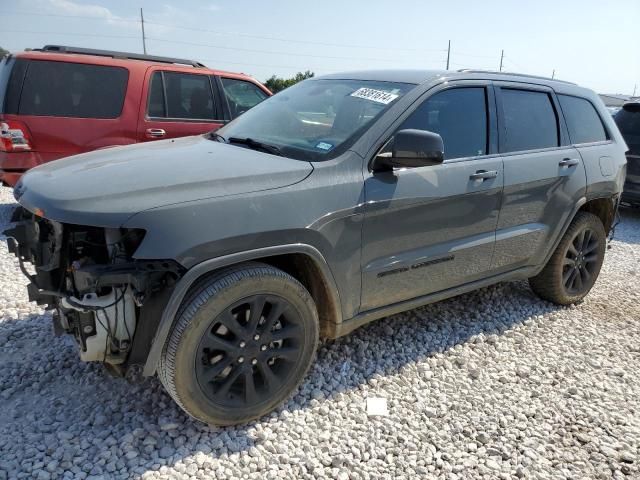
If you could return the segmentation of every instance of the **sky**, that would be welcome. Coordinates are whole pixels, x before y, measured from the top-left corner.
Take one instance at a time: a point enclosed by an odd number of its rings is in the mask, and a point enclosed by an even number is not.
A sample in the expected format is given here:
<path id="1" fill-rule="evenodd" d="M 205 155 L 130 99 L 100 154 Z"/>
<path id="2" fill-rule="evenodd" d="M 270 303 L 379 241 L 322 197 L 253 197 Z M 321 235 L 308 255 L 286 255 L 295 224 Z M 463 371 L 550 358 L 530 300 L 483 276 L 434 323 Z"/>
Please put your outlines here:
<path id="1" fill-rule="evenodd" d="M 179 0 L 0 0 L 0 47 L 14 51 L 54 44 L 137 52 L 143 51 L 139 8 L 144 12 L 147 53 L 196 59 L 213 68 L 248 73 L 262 82 L 272 75 L 291 76 L 299 71 L 311 70 L 318 75 L 340 71 L 395 68 L 446 69 L 447 45 L 451 41 L 450 69 L 475 68 L 497 70 L 504 49 L 503 69 L 507 71 L 543 75 L 573 81 L 602 93 L 640 93 L 640 0 L 539 0 L 532 2 L 505 0 L 452 0 L 448 1 L 388 0 L 324 0 L 317 2 L 294 0 Z"/>

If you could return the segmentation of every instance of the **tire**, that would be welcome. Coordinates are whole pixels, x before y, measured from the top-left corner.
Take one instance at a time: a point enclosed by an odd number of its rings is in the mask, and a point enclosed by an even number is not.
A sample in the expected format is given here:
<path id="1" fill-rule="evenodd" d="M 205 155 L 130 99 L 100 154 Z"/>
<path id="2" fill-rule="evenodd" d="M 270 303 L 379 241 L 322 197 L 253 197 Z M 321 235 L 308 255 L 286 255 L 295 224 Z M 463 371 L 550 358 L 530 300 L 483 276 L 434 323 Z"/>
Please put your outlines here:
<path id="1" fill-rule="evenodd" d="M 245 423 L 269 413 L 291 395 L 302 381 L 315 355 L 319 332 L 318 314 L 313 299 L 303 285 L 287 273 L 265 264 L 248 263 L 219 272 L 198 281 L 185 298 L 163 349 L 158 368 L 158 375 L 167 392 L 184 411 L 196 419 L 209 424 L 225 426 Z"/>
<path id="2" fill-rule="evenodd" d="M 607 236 L 602 222 L 596 215 L 586 212 L 578 212 L 548 262 L 539 274 L 529 279 L 532 290 L 541 298 L 560 305 L 568 305 L 576 303 L 583 299 L 589 292 L 593 286 L 598 276 L 604 260 Z"/>

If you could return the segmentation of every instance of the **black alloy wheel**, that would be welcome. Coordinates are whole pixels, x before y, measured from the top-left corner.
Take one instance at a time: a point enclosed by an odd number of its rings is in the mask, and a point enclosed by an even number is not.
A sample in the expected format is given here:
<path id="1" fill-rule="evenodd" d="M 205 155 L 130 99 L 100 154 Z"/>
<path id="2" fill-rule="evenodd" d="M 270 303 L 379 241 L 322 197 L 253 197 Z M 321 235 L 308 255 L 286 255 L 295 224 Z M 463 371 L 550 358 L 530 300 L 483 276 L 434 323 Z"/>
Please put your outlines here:
<path id="1" fill-rule="evenodd" d="M 569 305 L 580 301 L 587 295 L 593 286 L 598 276 L 603 263 L 606 249 L 607 234 L 601 219 L 597 216 L 590 212 L 580 211 L 576 215 L 567 229 L 550 258 L 542 270 L 536 276 L 529 278 L 530 285 L 535 293 L 542 298 L 560 305 Z"/>
<path id="2" fill-rule="evenodd" d="M 591 278 L 596 275 L 599 268 L 599 246 L 600 241 L 597 234 L 589 228 L 585 228 L 577 233 L 569 244 L 565 256 L 563 263 L 563 271 L 562 276 L 563 284 L 567 292 L 571 295 L 577 295 L 581 294 L 586 286 L 590 286 Z"/>
<path id="3" fill-rule="evenodd" d="M 261 402 L 270 396 L 284 384 L 296 363 L 301 360 L 302 352 L 301 345 L 304 341 L 300 315 L 286 299 L 275 295 L 258 294 L 243 299 L 229 307 L 215 319 L 200 341 L 195 361 L 196 375 L 201 389 L 212 402 L 224 406 L 236 407 L 240 404 L 251 406 Z"/>
<path id="4" fill-rule="evenodd" d="M 316 305 L 306 288 L 295 278 L 283 271 L 269 265 L 253 262 L 227 268 L 211 274 L 197 281 L 183 301 L 164 347 L 157 369 L 158 376 L 169 394 L 184 411 L 198 420 L 214 425 L 236 425 L 261 417 L 274 409 L 297 390 L 314 358 L 319 336 L 319 321 Z"/>

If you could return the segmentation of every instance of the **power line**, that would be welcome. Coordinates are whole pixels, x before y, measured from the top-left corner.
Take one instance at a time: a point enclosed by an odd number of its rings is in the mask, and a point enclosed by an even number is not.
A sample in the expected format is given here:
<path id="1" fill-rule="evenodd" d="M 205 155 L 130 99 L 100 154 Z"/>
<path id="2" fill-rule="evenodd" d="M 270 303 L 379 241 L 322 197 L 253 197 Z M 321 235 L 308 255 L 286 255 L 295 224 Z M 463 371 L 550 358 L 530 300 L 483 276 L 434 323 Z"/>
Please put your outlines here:
<path id="1" fill-rule="evenodd" d="M 353 56 L 348 57 L 342 56 L 316 55 L 314 54 L 294 53 L 282 51 L 268 50 L 251 49 L 239 47 L 231 47 L 219 45 L 191 42 L 150 37 L 145 35 L 144 39 L 161 42 L 205 47 L 210 48 L 234 51 L 238 51 L 267 54 L 292 56 L 306 58 L 316 58 L 355 61 L 353 60 L 372 61 L 376 61 L 397 63 L 397 59 L 387 59 L 367 57 Z M 141 38 L 137 35 L 120 35 L 89 33 L 67 32 L 41 32 L 22 30 L 3 30 L 3 32 L 42 35 L 65 35 L 87 37 L 126 38 Z"/>
<path id="2" fill-rule="evenodd" d="M 54 14 L 50 13 L 30 12 L 10 12 L 2 11 L 1 13 L 4 15 L 13 15 L 36 16 L 58 17 L 61 18 L 73 18 L 95 20 L 110 20 L 109 19 L 105 17 L 87 16 L 76 15 Z M 114 16 L 111 20 L 114 21 L 125 22 L 140 23 L 140 20 L 135 19 L 127 19 L 120 17 Z"/>
<path id="3" fill-rule="evenodd" d="M 353 61 L 355 60 L 370 61 L 379 61 L 397 63 L 397 59 L 386 59 L 366 57 L 354 56 L 347 57 L 341 56 L 317 55 L 313 54 L 297 53 L 269 50 L 261 50 L 238 47 L 230 47 L 218 45 L 193 42 L 165 39 L 146 36 L 148 40 L 163 42 L 205 47 L 218 49 L 266 54 L 271 54 L 293 56 L 307 58 L 312 58 L 333 59 Z"/>
<path id="4" fill-rule="evenodd" d="M 243 37 L 282 42 L 325 46 L 367 49 L 415 52 L 445 52 L 447 49 L 423 49 L 403 48 L 375 45 L 362 45 L 335 43 L 321 42 L 263 35 L 239 32 L 223 32 L 215 30 L 187 26 L 168 24 L 146 20 L 145 24 L 160 26 L 167 28 L 171 28 L 210 33 L 217 35 L 223 35 Z M 104 17 L 55 14 L 32 12 L 7 12 L 1 11 L 2 14 L 35 16 L 46 16 L 66 18 L 72 18 L 96 20 L 110 20 Z M 140 23 L 140 20 L 127 19 L 119 17 L 116 17 L 111 20 L 117 22 L 125 22 Z"/>
<path id="5" fill-rule="evenodd" d="M 495 57 L 487 55 L 482 55 L 472 54 L 461 52 L 456 51 L 455 54 L 459 56 L 471 57 L 476 58 L 489 58 L 493 59 Z"/>
<path id="6" fill-rule="evenodd" d="M 139 38 L 139 35 L 124 35 L 102 34 L 91 33 L 61 32 L 51 32 L 16 30 L 3 30 L 2 33 L 19 33 L 24 34 L 47 35 L 70 35 L 75 36 L 94 37 L 117 38 Z"/>

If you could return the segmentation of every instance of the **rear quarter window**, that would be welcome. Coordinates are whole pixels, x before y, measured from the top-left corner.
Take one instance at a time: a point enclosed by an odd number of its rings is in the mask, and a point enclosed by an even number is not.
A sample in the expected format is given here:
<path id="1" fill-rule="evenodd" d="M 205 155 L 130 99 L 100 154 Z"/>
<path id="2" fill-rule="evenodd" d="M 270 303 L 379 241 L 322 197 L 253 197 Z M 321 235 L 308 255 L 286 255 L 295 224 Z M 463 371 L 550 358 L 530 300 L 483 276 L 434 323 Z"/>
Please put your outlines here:
<path id="1" fill-rule="evenodd" d="M 5 113 L 4 107 L 4 103 L 5 95 L 11 72 L 12 67 L 15 60 L 11 57 L 4 57 L 0 62 L 0 113 Z"/>
<path id="2" fill-rule="evenodd" d="M 582 98 L 566 95 L 557 95 L 568 128 L 570 139 L 573 144 L 579 144 L 603 141 L 607 140 L 608 136 L 601 119 L 595 108 L 590 101 Z"/>
<path id="3" fill-rule="evenodd" d="M 118 67 L 38 60 L 29 62 L 20 98 L 18 113 L 24 115 L 110 119 L 119 117 L 122 111 L 128 82 L 128 72 L 126 68 Z"/>
<path id="4" fill-rule="evenodd" d="M 18 112 L 18 104 L 23 81 L 28 63 L 28 61 L 14 57 L 6 57 L 0 64 L 0 113 L 15 114 Z"/>

